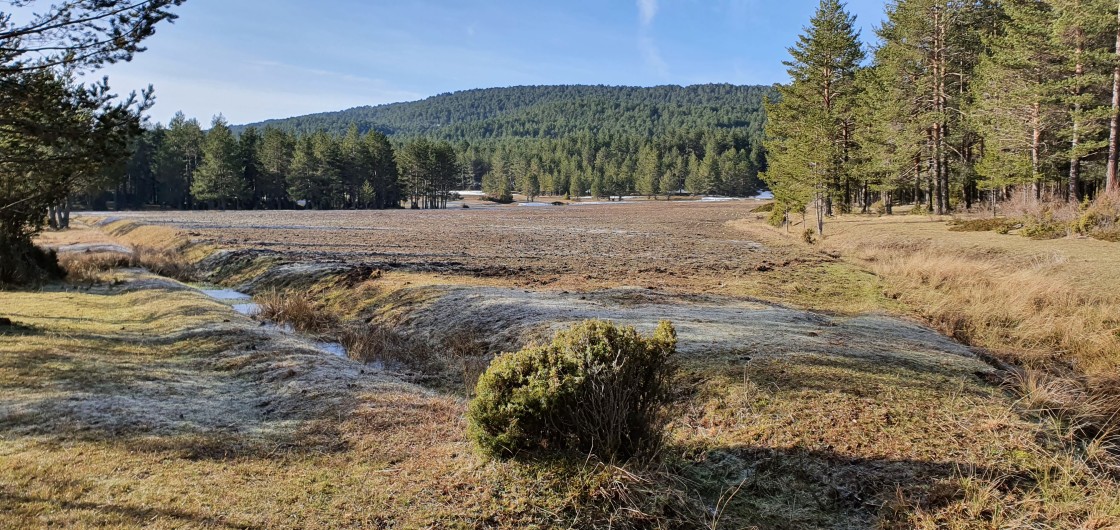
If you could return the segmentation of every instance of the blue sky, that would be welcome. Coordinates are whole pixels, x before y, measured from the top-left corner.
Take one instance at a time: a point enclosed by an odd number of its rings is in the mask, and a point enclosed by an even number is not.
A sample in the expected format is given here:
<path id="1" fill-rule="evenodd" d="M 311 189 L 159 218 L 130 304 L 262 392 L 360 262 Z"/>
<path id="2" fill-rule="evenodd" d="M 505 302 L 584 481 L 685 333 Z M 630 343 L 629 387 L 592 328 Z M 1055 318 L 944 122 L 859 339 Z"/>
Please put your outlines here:
<path id="1" fill-rule="evenodd" d="M 366 105 L 419 99 L 439 93 L 472 88 L 534 84 L 569 84 L 650 85 L 707 83 L 766 84 L 783 81 L 786 52 L 817 6 L 817 0 L 569 0 L 548 2 L 531 0 L 368 0 L 190 0 L 178 10 L 180 17 L 174 25 L 164 26 L 147 43 L 148 51 L 137 56 L 132 63 L 113 65 L 98 73 L 109 75 L 113 88 L 122 92 L 155 84 L 157 99 L 151 119 L 165 122 L 179 109 L 207 124 L 212 116 L 222 112 L 232 124 Z M 851 0 L 848 9 L 857 15 L 865 41 L 872 39 L 883 9 L 882 0 Z"/>

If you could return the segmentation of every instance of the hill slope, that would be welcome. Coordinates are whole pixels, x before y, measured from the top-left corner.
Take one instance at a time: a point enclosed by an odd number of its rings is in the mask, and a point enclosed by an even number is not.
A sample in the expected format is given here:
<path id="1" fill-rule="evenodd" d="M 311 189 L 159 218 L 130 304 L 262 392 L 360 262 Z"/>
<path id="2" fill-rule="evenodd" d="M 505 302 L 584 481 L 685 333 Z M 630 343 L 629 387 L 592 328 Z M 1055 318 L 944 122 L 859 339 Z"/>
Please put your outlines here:
<path id="1" fill-rule="evenodd" d="M 269 126 L 305 133 L 323 130 L 341 135 L 353 123 L 363 131 L 374 129 L 396 137 L 430 136 L 454 141 L 509 137 L 532 138 L 557 138 L 585 132 L 594 136 L 603 135 L 643 136 L 649 138 L 686 130 L 729 129 L 753 138 L 761 134 L 763 123 L 763 100 L 774 91 L 769 86 L 741 86 L 724 84 L 686 86 L 630 87 L 567 85 L 475 89 L 438 95 L 419 101 L 359 107 L 341 111 L 315 114 L 249 124 L 259 128 Z"/>

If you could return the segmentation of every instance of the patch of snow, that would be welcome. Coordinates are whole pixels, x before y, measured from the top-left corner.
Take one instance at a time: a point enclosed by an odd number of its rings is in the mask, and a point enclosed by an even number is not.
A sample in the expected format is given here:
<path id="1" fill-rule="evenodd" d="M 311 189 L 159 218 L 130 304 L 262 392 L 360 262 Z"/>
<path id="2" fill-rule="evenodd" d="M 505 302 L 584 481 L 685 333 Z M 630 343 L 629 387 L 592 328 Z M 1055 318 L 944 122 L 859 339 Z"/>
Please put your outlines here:
<path id="1" fill-rule="evenodd" d="M 770 200 L 774 199 L 773 193 L 770 191 L 765 191 L 751 198 L 762 200 Z"/>
<path id="2" fill-rule="evenodd" d="M 486 193 L 482 191 L 472 190 L 466 190 L 462 191 L 454 191 L 450 193 L 457 194 L 461 196 L 486 196 Z"/>
<path id="3" fill-rule="evenodd" d="M 539 202 L 527 202 L 523 203 L 519 203 L 518 206 L 535 207 L 544 207 L 553 206 L 549 203 Z"/>

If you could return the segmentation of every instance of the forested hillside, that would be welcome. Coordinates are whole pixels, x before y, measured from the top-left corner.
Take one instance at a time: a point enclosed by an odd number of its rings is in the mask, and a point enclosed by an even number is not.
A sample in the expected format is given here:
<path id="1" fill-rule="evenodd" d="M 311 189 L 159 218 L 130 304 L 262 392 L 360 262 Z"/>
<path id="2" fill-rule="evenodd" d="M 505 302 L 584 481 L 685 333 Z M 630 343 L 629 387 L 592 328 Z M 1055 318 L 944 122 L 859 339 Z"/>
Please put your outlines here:
<path id="1" fill-rule="evenodd" d="M 165 127 L 157 124 L 138 142 L 125 179 L 103 201 L 111 197 L 118 207 L 138 208 L 153 205 L 177 208 L 213 207 L 280 208 L 298 206 L 318 208 L 387 208 L 401 205 L 424 208 L 445 206 L 451 189 L 482 189 L 497 201 L 511 201 L 513 194 L 606 197 L 634 194 L 666 197 L 680 192 L 744 196 L 756 193 L 762 185 L 757 175 L 767 167 L 762 142 L 765 100 L 772 88 L 723 84 L 680 87 L 537 86 L 473 90 L 435 96 L 422 101 L 367 107 L 232 127 L 216 119 L 207 133 L 196 120 L 179 114 Z"/>
<path id="2" fill-rule="evenodd" d="M 725 129 L 745 132 L 752 140 L 761 136 L 763 123 L 762 107 L 765 96 L 772 93 L 771 87 L 711 84 L 690 86 L 628 87 L 566 85 L 478 89 L 438 95 L 420 101 L 351 108 L 347 110 L 265 121 L 251 125 L 258 128 L 275 127 L 302 134 L 309 134 L 322 130 L 338 135 L 345 133 L 351 124 L 356 124 L 361 132 L 376 130 L 393 137 L 427 136 L 452 141 L 507 137 L 532 138 L 556 138 L 583 133 L 613 135 L 630 135 L 651 138 L 694 129 Z"/>

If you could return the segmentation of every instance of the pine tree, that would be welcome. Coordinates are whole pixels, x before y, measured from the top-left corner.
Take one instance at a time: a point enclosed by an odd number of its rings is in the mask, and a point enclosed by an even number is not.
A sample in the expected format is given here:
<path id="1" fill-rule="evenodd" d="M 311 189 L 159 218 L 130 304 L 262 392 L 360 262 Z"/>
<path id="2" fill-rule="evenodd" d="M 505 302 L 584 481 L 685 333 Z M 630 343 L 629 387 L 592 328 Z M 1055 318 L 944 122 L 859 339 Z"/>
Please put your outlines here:
<path id="1" fill-rule="evenodd" d="M 1111 79 L 1115 30 L 1112 3 L 1101 0 L 1047 0 L 1052 12 L 1051 38 L 1058 57 L 1060 77 L 1051 84 L 1054 94 L 1066 110 L 1062 133 L 1067 142 L 1066 159 L 1070 162 L 1066 190 L 1068 198 L 1072 203 L 1081 199 L 1082 164 L 1085 159 L 1107 149 L 1106 126 L 1111 113 L 1106 101 Z"/>
<path id="2" fill-rule="evenodd" d="M 261 198 L 262 176 L 261 163 L 259 158 L 261 137 L 256 127 L 247 127 L 238 138 L 239 151 L 243 170 L 243 178 L 249 207 L 255 208 L 261 206 Z"/>
<path id="3" fill-rule="evenodd" d="M 822 0 L 806 31 L 790 50 L 791 60 L 785 62 L 791 79 L 790 84 L 779 87 L 780 100 L 767 106 L 768 115 L 766 143 L 770 166 L 765 178 L 779 202 L 778 209 L 795 211 L 814 201 L 817 207 L 817 230 L 822 233 L 827 201 L 838 192 L 842 176 L 850 170 L 847 153 L 851 147 L 848 114 L 853 106 L 856 94 L 854 79 L 864 55 L 859 43 L 859 35 L 854 26 L 855 19 L 838 0 Z"/>
<path id="4" fill-rule="evenodd" d="M 296 140 L 281 130 L 270 127 L 265 129 L 258 147 L 257 157 L 261 168 L 256 183 L 256 193 L 262 206 L 266 205 L 278 209 L 288 203 L 287 179 L 292 167 L 294 153 L 297 144 Z"/>
<path id="5" fill-rule="evenodd" d="M 170 121 L 157 157 L 159 168 L 157 172 L 166 203 L 179 207 L 193 208 L 193 201 L 191 190 L 195 171 L 201 161 L 203 143 L 205 135 L 196 119 L 187 119 L 182 112 L 177 112 Z"/>
<path id="6" fill-rule="evenodd" d="M 660 156 L 655 147 L 649 144 L 645 144 L 639 150 L 635 179 L 635 189 L 639 194 L 651 197 L 658 194 L 662 178 L 662 173 Z"/>
<path id="7" fill-rule="evenodd" d="M 1002 5 L 1005 21 L 1002 32 L 990 39 L 989 52 L 980 59 L 975 83 L 972 88 L 975 103 L 968 108 L 969 119 L 985 139 L 983 159 L 977 169 L 982 178 L 981 187 L 994 190 L 1011 185 L 1020 185 L 1025 194 L 1037 200 L 1040 194 L 1044 168 L 1054 154 L 1052 138 L 1060 117 L 1060 110 L 1052 102 L 1048 87 L 1057 79 L 1056 55 L 1050 34 L 1052 12 L 1043 0 L 1010 0 Z"/>
<path id="8" fill-rule="evenodd" d="M 319 206 L 322 194 L 319 188 L 316 177 L 319 164 L 312 141 L 311 137 L 305 136 L 295 141 L 295 146 L 289 170 L 287 175 L 288 195 L 295 201 L 303 201 L 303 206 L 310 209 Z"/>
<path id="9" fill-rule="evenodd" d="M 238 143 L 223 117 L 219 115 L 214 118 L 211 128 L 205 137 L 202 148 L 202 161 L 194 175 L 191 192 L 198 201 L 217 201 L 222 208 L 226 207 L 227 201 L 238 201 L 245 195 L 245 183 L 243 179 L 243 163 Z"/>

